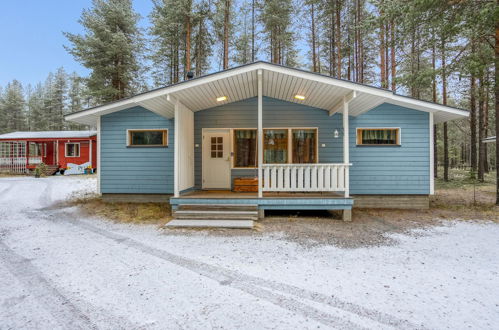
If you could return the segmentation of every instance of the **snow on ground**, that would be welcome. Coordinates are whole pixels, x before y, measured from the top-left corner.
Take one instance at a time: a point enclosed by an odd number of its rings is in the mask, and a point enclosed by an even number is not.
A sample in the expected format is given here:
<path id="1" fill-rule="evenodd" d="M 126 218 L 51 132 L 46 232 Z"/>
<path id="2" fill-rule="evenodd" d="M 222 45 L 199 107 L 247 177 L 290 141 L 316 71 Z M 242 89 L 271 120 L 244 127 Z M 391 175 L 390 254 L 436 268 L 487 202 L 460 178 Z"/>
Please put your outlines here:
<path id="1" fill-rule="evenodd" d="M 24 177 L 0 178 L 0 329 L 17 328 L 187 329 L 210 328 L 293 329 L 324 328 L 353 329 L 425 328 L 452 329 L 476 328 L 493 330 L 499 322 L 499 224 L 490 222 L 449 221 L 447 226 L 436 227 L 408 235 L 393 236 L 399 243 L 392 246 L 346 249 L 333 246 L 308 247 L 289 241 L 280 233 L 216 236 L 207 231 L 162 231 L 153 226 L 125 225 L 79 216 L 76 208 L 55 208 L 50 206 L 69 197 L 72 193 L 94 191 L 95 179 L 82 176 L 34 179 Z"/>

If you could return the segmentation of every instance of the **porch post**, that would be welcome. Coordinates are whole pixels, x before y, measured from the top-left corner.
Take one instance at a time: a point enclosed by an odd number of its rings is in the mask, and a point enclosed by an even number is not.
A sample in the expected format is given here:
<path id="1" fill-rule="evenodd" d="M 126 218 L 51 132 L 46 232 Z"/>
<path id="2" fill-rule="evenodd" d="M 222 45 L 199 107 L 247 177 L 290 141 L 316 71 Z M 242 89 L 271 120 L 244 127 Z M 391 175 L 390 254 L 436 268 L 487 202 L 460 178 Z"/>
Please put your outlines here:
<path id="1" fill-rule="evenodd" d="M 93 150 L 91 149 L 93 149 L 92 145 L 92 141 L 93 140 L 89 139 L 89 155 L 90 167 L 92 167 L 92 156 Z"/>
<path id="2" fill-rule="evenodd" d="M 345 96 L 343 102 L 343 132 L 344 130 L 343 139 L 343 161 L 345 165 L 345 197 L 349 197 L 349 165 L 348 167 L 349 161 L 349 105 Z"/>
<path id="3" fill-rule="evenodd" d="M 262 96 L 263 90 L 262 79 L 263 73 L 260 68 L 257 73 L 258 79 L 258 112 L 257 116 L 258 124 L 257 136 L 258 146 L 257 148 L 258 152 L 258 196 L 259 198 L 263 197 L 263 188 L 262 175 L 263 153 L 263 121 L 262 117 L 263 113 L 263 94 Z"/>
<path id="4" fill-rule="evenodd" d="M 178 101 L 175 101 L 174 106 L 175 111 L 174 118 L 174 197 L 179 197 L 179 181 L 180 171 L 179 164 L 180 154 L 179 139 L 180 115 L 180 111 Z"/>

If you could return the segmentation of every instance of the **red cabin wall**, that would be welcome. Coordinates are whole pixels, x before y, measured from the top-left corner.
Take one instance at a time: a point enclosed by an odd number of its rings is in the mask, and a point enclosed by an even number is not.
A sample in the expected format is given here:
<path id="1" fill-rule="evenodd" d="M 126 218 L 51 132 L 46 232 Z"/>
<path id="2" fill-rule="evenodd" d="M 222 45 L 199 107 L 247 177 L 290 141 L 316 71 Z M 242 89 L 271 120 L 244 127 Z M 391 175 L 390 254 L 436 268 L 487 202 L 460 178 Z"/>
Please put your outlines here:
<path id="1" fill-rule="evenodd" d="M 96 142 L 96 138 L 95 137 L 88 139 L 67 139 L 59 140 L 59 145 L 58 150 L 59 154 L 58 161 L 60 168 L 66 169 L 68 163 L 78 164 L 82 164 L 90 161 L 90 142 L 92 145 L 92 168 L 96 168 L 97 161 Z M 65 148 L 66 143 L 80 143 L 80 157 L 66 157 L 65 152 Z"/>
<path id="2" fill-rule="evenodd" d="M 48 165 L 56 165 L 56 159 L 59 167 L 64 169 L 67 167 L 67 163 L 81 164 L 90 161 L 90 142 L 92 145 L 92 168 L 97 169 L 97 140 L 96 136 L 88 138 L 75 138 L 55 139 L 51 138 L 27 139 L 23 138 L 11 139 L 0 139 L 0 141 L 26 141 L 29 145 L 29 142 L 46 143 L 47 145 L 47 150 L 46 155 L 43 159 L 43 162 Z M 75 142 L 80 143 L 80 157 L 65 157 L 65 142 Z M 33 168 L 37 165 L 29 165 L 28 168 Z M 57 148 L 57 155 L 55 155 L 55 150 Z M 58 147 L 56 146 L 58 141 Z"/>

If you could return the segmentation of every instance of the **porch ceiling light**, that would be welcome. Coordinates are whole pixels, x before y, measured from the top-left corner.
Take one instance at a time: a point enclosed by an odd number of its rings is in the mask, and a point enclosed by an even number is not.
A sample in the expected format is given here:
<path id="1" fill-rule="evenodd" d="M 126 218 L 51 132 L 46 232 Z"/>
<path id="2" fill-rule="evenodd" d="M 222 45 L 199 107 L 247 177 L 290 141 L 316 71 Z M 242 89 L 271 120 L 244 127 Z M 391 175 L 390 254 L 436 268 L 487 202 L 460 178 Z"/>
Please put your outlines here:
<path id="1" fill-rule="evenodd" d="M 219 96 L 221 97 L 217 97 L 216 100 L 218 102 L 224 101 L 227 100 L 227 96 Z"/>
<path id="2" fill-rule="evenodd" d="M 297 94 L 293 97 L 296 99 L 301 100 L 305 100 L 305 96 Z"/>

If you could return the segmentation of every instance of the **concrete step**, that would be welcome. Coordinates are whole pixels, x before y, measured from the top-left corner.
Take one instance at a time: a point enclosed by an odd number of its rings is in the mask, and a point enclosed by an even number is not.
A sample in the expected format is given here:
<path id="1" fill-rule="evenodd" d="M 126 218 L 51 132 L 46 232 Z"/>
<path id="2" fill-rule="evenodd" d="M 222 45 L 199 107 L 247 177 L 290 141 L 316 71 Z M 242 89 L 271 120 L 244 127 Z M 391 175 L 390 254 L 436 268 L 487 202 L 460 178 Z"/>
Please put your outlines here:
<path id="1" fill-rule="evenodd" d="M 201 228 L 231 228 L 252 229 L 255 221 L 249 220 L 236 220 L 232 219 L 216 220 L 187 219 L 173 219 L 165 225 L 168 227 L 178 227 Z"/>
<path id="2" fill-rule="evenodd" d="M 217 212 L 209 213 L 205 212 L 199 213 L 194 213 L 191 211 L 177 211 L 172 214 L 174 218 L 181 219 L 198 219 L 221 220 L 227 219 L 238 220 L 258 220 L 258 213 L 254 212 L 251 214 L 237 214 L 230 212 Z"/>
<path id="3" fill-rule="evenodd" d="M 184 210 L 207 211 L 258 211 L 258 205 L 251 205 L 229 204 L 180 204 L 177 209 L 182 211 Z"/>

